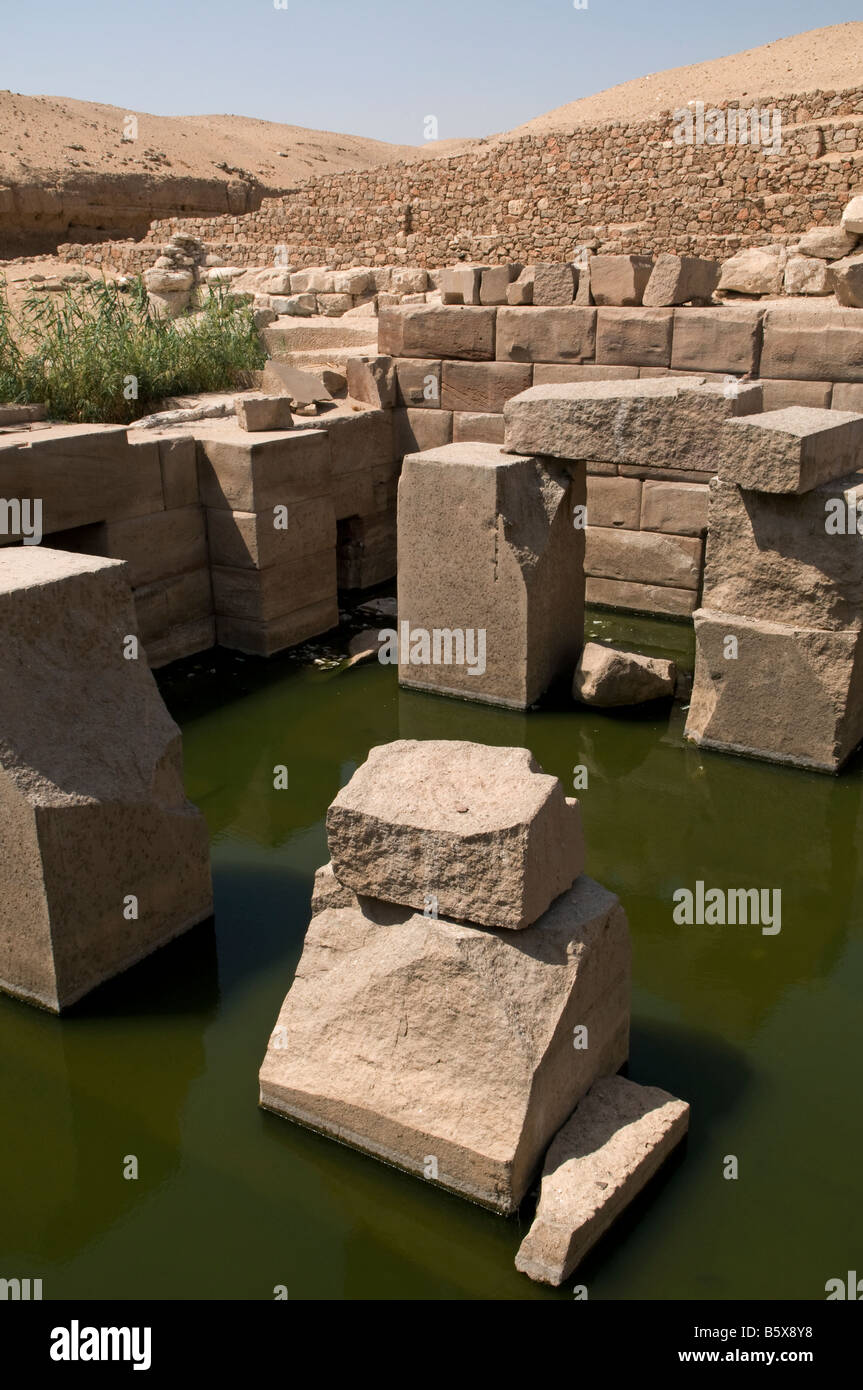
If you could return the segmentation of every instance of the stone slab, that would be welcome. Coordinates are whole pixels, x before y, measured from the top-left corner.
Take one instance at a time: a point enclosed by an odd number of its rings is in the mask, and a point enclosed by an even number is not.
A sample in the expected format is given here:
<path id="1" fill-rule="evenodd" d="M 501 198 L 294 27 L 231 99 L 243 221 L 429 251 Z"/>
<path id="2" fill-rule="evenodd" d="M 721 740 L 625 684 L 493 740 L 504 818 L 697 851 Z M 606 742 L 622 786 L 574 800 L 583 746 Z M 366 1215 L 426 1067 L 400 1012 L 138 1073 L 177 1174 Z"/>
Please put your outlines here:
<path id="1" fill-rule="evenodd" d="M 762 308 L 724 306 L 712 308 L 675 308 L 671 361 L 674 370 L 714 371 L 735 374 L 755 374 L 758 370 L 761 341 Z"/>
<path id="2" fill-rule="evenodd" d="M 698 538 L 645 531 L 621 531 L 589 525 L 586 534 L 585 572 L 593 576 L 694 590 L 698 588 L 701 573 L 702 541 Z"/>
<path id="3" fill-rule="evenodd" d="M 600 577 L 588 577 L 586 583 L 586 602 L 590 605 L 631 612 L 658 615 L 670 618 L 688 618 L 697 606 L 698 596 L 696 591 L 627 581 L 621 581 Z"/>
<path id="4" fill-rule="evenodd" d="M 380 353 L 398 357 L 456 358 L 468 360 L 492 360 L 495 355 L 495 321 L 497 312 L 495 308 L 437 305 L 385 307 L 380 312 L 378 320 L 378 347 Z"/>
<path id="5" fill-rule="evenodd" d="M 673 310 L 668 308 L 600 308 L 597 313 L 596 346 L 596 362 L 604 365 L 668 367 L 671 360 Z"/>
<path id="6" fill-rule="evenodd" d="M 863 459 L 863 414 L 793 406 L 744 419 L 728 420 L 719 432 L 719 473 L 725 479 L 747 489 L 780 494 L 803 494 L 823 482 L 854 472 Z"/>

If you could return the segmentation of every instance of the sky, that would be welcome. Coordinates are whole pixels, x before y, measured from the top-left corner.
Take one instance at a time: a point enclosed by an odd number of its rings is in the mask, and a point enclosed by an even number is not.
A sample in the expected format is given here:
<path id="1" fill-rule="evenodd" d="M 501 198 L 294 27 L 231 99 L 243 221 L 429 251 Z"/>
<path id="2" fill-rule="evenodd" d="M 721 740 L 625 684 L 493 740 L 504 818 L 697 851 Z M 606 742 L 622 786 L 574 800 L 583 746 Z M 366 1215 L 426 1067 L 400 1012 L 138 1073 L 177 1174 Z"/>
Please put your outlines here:
<path id="1" fill-rule="evenodd" d="M 645 74 L 723 56 L 799 32 L 862 17 L 858 0 L 820 0 L 818 6 L 787 0 L 545 0 L 85 0 L 49 5 L 0 0 L 0 86 L 21 93 L 73 97 L 161 115 L 228 113 L 407 144 L 423 143 L 428 115 L 436 116 L 438 138 L 476 137 L 511 128 L 560 105 Z"/>

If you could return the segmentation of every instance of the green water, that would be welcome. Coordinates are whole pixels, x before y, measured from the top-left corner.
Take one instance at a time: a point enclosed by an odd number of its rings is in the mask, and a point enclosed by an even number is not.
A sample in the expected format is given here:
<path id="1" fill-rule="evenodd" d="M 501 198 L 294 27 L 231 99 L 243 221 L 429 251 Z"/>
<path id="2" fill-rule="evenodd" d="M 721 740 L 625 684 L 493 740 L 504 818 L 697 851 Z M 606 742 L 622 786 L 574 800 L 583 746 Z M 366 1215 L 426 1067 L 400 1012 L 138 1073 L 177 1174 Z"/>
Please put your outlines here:
<path id="1" fill-rule="evenodd" d="M 266 663 L 217 653 L 171 668 L 160 685 L 183 730 L 188 792 L 207 817 L 212 838 L 216 916 L 208 923 L 95 994 L 62 1020 L 0 997 L 0 1277 L 42 1277 L 45 1298 L 267 1299 L 283 1284 L 292 1299 L 572 1299 L 572 1287 L 550 1291 L 516 1273 L 512 1261 L 531 1212 L 507 1221 L 258 1109 L 256 1071 L 302 948 L 313 870 L 326 859 L 323 819 L 327 805 L 373 744 L 401 737 L 474 739 L 494 744 L 524 744 L 570 789 L 575 764 L 589 769 L 582 800 L 591 874 L 619 894 L 629 916 L 635 952 L 631 1077 L 660 1085 L 692 1102 L 688 1146 L 578 1271 L 591 1299 L 824 1298 L 825 1281 L 863 1267 L 863 1223 L 859 1203 L 861 1011 L 863 952 L 858 854 L 861 837 L 861 762 L 836 779 L 705 753 L 684 744 L 681 706 L 625 715 L 554 706 L 522 715 L 399 690 L 393 669 L 373 664 L 335 671 L 288 656 Z M 672 892 L 700 878 L 710 886 L 782 888 L 782 931 L 768 938 L 755 927 L 681 927 L 672 923 Z M 590 631 L 691 660 L 691 634 L 687 627 L 593 616 Z M 274 765 L 288 765 L 289 790 L 273 790 Z M 736 1182 L 723 1178 L 724 1158 L 734 1154 L 740 1165 Z M 138 1157 L 138 1181 L 122 1177 L 128 1155 Z"/>

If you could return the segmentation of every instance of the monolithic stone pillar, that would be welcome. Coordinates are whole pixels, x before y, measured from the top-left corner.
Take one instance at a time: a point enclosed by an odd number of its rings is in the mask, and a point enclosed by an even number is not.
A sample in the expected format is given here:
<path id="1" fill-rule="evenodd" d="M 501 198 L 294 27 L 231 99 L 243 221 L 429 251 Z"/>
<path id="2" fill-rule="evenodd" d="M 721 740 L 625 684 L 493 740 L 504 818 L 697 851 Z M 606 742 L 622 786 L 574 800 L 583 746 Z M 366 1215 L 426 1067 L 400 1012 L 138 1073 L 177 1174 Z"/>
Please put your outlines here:
<path id="1" fill-rule="evenodd" d="M 135 657 L 136 620 L 124 562 L 22 545 L 0 553 L 0 989 L 58 1012 L 212 913 L 207 829 L 202 816 L 184 797 L 180 733 L 164 706 L 140 646 Z"/>
<path id="2" fill-rule="evenodd" d="M 583 467 L 572 476 L 559 465 L 532 457 L 508 454 L 490 443 L 452 444 L 405 457 L 399 488 L 398 537 L 399 611 L 398 656 L 401 685 L 522 709 L 538 698 L 557 676 L 570 675 L 583 639 L 584 571 L 584 531 L 574 507 L 585 502 L 585 477 Z"/>

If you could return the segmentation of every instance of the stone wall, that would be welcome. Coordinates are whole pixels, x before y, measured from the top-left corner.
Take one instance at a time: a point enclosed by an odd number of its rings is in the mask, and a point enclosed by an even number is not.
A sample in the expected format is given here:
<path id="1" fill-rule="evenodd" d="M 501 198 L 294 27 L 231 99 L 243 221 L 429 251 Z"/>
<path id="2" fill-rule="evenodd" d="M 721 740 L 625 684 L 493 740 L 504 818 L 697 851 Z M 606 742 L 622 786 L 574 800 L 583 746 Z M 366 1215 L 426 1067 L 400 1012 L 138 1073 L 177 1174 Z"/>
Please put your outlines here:
<path id="1" fill-rule="evenodd" d="M 292 267 L 404 263 L 440 267 L 462 258 L 486 261 L 567 261 L 577 245 L 595 239 L 604 251 L 674 251 L 722 258 L 741 246 L 794 238 L 814 224 L 836 222 L 843 206 L 859 185 L 863 163 L 863 87 L 815 93 L 778 101 L 766 95 L 749 104 L 782 114 L 782 146 L 776 154 L 748 145 L 675 144 L 672 112 L 638 123 L 617 123 L 481 146 L 470 154 L 308 179 L 289 197 L 267 199 L 255 213 L 204 218 L 172 218 L 153 223 L 145 240 L 158 244 L 180 229 L 205 240 L 228 264 L 245 266 L 272 262 L 278 247 L 287 247 Z M 133 241 L 60 249 L 63 255 L 128 271 L 140 271 L 152 262 L 152 251 Z"/>

